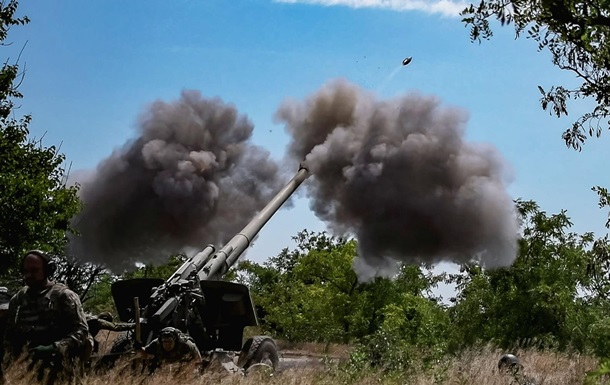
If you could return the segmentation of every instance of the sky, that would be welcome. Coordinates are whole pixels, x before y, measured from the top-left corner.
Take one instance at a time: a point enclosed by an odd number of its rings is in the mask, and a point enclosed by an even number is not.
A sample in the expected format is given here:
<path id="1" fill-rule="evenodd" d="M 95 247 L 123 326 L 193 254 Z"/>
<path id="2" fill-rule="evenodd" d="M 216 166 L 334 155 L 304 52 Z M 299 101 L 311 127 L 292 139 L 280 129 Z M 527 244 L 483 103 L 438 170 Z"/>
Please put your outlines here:
<path id="1" fill-rule="evenodd" d="M 469 33 L 457 14 L 465 3 L 418 0 L 211 0 L 204 1 L 112 0 L 65 1 L 21 1 L 19 13 L 32 19 L 28 26 L 13 27 L 8 36 L 12 46 L 2 48 L 11 60 L 23 49 L 19 62 L 26 67 L 20 90 L 24 95 L 17 114 L 32 114 L 31 134 L 47 145 L 60 145 L 72 172 L 91 169 L 134 136 L 138 115 L 154 100 L 177 100 L 182 90 L 198 90 L 206 97 L 217 97 L 233 105 L 255 125 L 252 142 L 267 149 L 280 162 L 290 138 L 274 116 L 280 104 L 287 98 L 302 100 L 328 82 L 341 77 L 386 99 L 413 92 L 439 97 L 443 105 L 459 108 L 468 113 L 466 140 L 494 145 L 511 167 L 511 181 L 508 190 L 512 197 L 536 201 L 545 212 L 556 213 L 566 208 L 577 232 L 593 231 L 601 237 L 607 213 L 599 209 L 592 185 L 606 185 L 609 157 L 605 147 L 608 133 L 588 141 L 581 153 L 567 148 L 561 138 L 562 130 L 591 106 L 585 102 L 570 105 L 570 117 L 558 119 L 540 109 L 538 85 L 546 89 L 555 84 L 578 85 L 573 76 L 554 67 L 547 52 L 538 52 L 534 41 L 514 38 L 514 29 L 496 26 L 494 38 L 481 44 L 469 42 Z M 246 258 L 261 262 L 286 247 L 292 247 L 291 237 L 301 230 L 322 231 L 327 227 L 311 211 L 307 200 L 300 197 L 292 208 L 279 211 L 261 232 Z M 414 59 L 407 67 L 400 64 L 408 55 Z"/>

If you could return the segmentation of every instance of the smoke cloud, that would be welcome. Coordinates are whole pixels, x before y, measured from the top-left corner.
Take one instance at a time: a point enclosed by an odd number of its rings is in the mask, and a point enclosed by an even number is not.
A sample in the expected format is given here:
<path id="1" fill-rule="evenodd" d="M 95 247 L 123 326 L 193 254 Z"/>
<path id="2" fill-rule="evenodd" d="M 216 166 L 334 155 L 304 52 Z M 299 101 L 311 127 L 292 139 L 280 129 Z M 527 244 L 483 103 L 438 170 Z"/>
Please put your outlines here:
<path id="1" fill-rule="evenodd" d="M 247 118 L 238 114 L 235 108 L 217 99 L 205 99 L 197 91 L 184 91 L 177 102 L 156 101 L 140 116 L 138 127 L 138 136 L 115 151 L 81 181 L 80 195 L 85 207 L 74 221 L 74 226 L 81 235 L 70 240 L 70 253 L 92 262 L 100 263 L 115 271 L 133 268 L 135 262 L 164 263 L 170 254 L 190 249 L 200 249 L 210 243 L 217 244 L 224 243 L 242 228 L 267 202 L 282 185 L 278 172 L 278 166 L 270 159 L 267 151 L 250 143 L 253 126 Z"/>
<path id="2" fill-rule="evenodd" d="M 285 101 L 276 112 L 276 119 L 284 124 L 291 137 L 287 155 L 297 162 L 303 159 L 314 176 L 305 183 L 311 207 L 335 234 L 356 235 L 360 254 L 354 266 L 362 280 L 378 275 L 390 275 L 395 272 L 397 261 L 436 263 L 442 261 L 462 262 L 477 261 L 490 268 L 508 265 L 514 261 L 517 249 L 518 227 L 513 201 L 505 190 L 509 169 L 496 149 L 490 145 L 469 143 L 463 139 L 467 114 L 460 110 L 441 107 L 437 98 L 412 94 L 389 100 L 380 100 L 349 83 L 340 80 L 329 83 L 305 101 Z"/>

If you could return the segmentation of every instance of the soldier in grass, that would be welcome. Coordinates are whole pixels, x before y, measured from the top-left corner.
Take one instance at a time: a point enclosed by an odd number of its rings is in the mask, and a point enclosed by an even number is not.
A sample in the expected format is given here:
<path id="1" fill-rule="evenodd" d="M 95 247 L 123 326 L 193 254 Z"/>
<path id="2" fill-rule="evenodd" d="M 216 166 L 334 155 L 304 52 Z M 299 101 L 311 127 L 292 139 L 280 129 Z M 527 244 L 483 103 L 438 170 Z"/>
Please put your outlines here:
<path id="1" fill-rule="evenodd" d="M 22 260 L 22 272 L 26 286 L 17 292 L 10 301 L 9 306 L 4 345 L 6 354 L 5 365 L 10 365 L 21 357 L 29 361 L 29 372 L 35 370 L 37 380 L 50 385 L 63 378 L 78 382 L 82 377 L 84 366 L 93 345 L 79 297 L 64 285 L 50 281 L 55 270 L 55 265 L 50 257 L 40 250 L 33 250 L 26 253 Z"/>
<path id="2" fill-rule="evenodd" d="M 201 353 L 191 338 L 177 329 L 172 327 L 167 327 L 162 329 L 159 337 L 145 347 L 135 346 L 136 350 L 138 350 L 142 358 L 149 360 L 150 364 L 149 367 L 151 372 L 164 364 L 178 364 L 195 363 L 200 366 L 202 359 Z"/>
<path id="3" fill-rule="evenodd" d="M 513 354 L 505 354 L 500 357 L 498 364 L 498 369 L 500 373 L 511 377 L 511 381 L 510 384 L 521 385 L 537 385 L 537 382 L 532 378 L 524 374 L 524 368 L 517 357 Z"/>

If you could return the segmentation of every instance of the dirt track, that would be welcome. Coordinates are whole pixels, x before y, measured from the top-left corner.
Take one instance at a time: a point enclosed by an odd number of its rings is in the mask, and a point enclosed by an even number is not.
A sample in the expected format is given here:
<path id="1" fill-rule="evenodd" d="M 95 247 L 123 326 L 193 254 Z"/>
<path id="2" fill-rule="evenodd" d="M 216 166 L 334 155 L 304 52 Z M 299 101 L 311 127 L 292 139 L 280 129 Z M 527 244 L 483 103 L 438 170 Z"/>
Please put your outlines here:
<path id="1" fill-rule="evenodd" d="M 306 368 L 320 367 L 324 366 L 325 359 L 323 358 L 310 355 L 303 354 L 285 353 L 280 353 L 279 371 L 283 371 L 288 369 L 301 368 Z M 335 360 L 337 358 L 331 358 L 331 360 Z"/>

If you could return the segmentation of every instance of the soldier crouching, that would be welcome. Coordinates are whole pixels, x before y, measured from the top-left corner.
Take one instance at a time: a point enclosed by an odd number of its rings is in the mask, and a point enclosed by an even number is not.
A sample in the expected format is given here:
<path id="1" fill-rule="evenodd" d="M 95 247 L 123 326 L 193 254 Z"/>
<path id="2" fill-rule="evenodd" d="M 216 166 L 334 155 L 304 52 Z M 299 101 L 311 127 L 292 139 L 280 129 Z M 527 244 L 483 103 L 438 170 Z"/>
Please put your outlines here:
<path id="1" fill-rule="evenodd" d="M 192 363 L 201 364 L 202 358 L 199 350 L 192 339 L 187 335 L 172 327 L 167 327 L 162 329 L 159 337 L 146 346 L 139 348 L 140 354 L 143 358 L 149 361 L 149 368 L 151 373 L 164 364 L 183 364 Z"/>
<path id="2" fill-rule="evenodd" d="M 45 253 L 33 249 L 25 255 L 22 261 L 22 270 L 26 285 L 11 300 L 9 304 L 5 338 L 5 365 L 8 367 L 22 357 L 29 361 L 28 372 L 35 370 L 37 380 L 46 384 L 51 385 L 59 380 L 63 381 L 80 382 L 84 373 L 84 364 L 90 354 L 93 345 L 79 297 L 64 285 L 50 281 L 54 270 L 54 263 Z"/>

